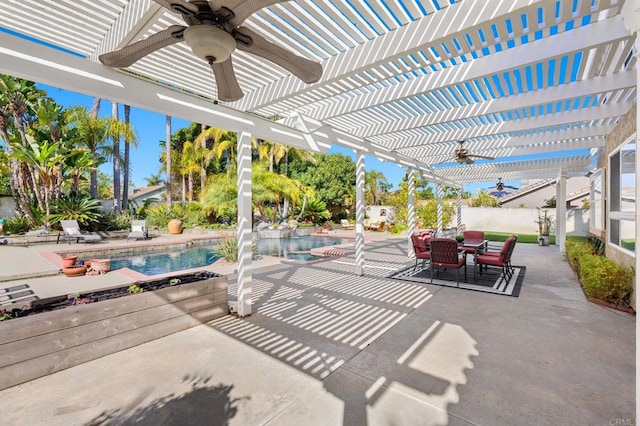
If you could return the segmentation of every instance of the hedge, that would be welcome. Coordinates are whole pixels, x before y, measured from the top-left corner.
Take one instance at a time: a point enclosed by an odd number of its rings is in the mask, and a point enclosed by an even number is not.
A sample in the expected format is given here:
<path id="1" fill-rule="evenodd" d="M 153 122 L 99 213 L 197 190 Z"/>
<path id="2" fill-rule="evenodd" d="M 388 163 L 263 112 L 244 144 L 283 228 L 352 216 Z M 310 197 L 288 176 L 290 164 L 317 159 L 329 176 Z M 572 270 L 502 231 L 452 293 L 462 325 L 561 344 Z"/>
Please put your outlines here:
<path id="1" fill-rule="evenodd" d="M 629 307 L 632 291 L 632 279 L 635 274 L 634 270 L 618 263 L 604 256 L 595 254 L 593 245 L 587 242 L 568 238 L 565 244 L 565 255 L 572 267 L 577 272 L 587 297 L 595 298 L 624 307 Z"/>

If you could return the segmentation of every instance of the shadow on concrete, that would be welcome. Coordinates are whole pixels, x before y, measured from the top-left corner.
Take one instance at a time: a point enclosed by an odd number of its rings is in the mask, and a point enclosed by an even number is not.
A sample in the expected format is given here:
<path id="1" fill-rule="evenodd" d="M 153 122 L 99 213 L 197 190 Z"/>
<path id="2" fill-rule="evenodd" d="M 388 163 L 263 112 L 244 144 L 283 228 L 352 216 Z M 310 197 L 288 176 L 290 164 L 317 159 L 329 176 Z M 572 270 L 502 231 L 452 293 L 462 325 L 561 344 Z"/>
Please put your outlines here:
<path id="1" fill-rule="evenodd" d="M 446 424 L 448 405 L 458 403 L 458 387 L 467 383 L 465 371 L 473 367 L 472 357 L 479 355 L 473 338 L 458 326 L 416 318 L 413 313 L 433 296 L 433 290 L 423 285 L 387 279 L 388 268 L 399 268 L 406 264 L 405 241 L 389 243 L 375 243 L 367 254 L 369 262 L 378 258 L 385 260 L 383 269 L 371 268 L 364 276 L 344 275 L 352 270 L 353 255 L 341 258 L 337 262 L 324 262 L 302 265 L 286 265 L 253 275 L 252 287 L 253 315 L 243 319 L 228 317 L 210 323 L 215 329 L 323 382 L 324 389 L 343 403 L 337 404 L 329 400 L 327 406 L 301 397 L 302 411 L 309 413 L 319 407 L 333 407 L 342 411 L 341 419 L 344 424 L 367 425 L 369 413 L 381 400 L 388 408 L 397 398 L 420 400 L 424 405 L 416 404 L 416 409 L 426 415 L 432 415 L 434 407 Z M 414 417 L 399 419 L 392 413 L 389 421 L 411 422 L 420 420 Z M 447 368 L 434 367 L 434 361 L 445 356 Z M 275 423 L 302 419 L 274 418 Z M 230 283 L 229 292 L 233 294 L 235 283 Z"/>
<path id="2" fill-rule="evenodd" d="M 251 397 L 232 398 L 231 394 L 234 386 L 222 384 L 208 385 L 209 379 L 204 379 L 192 377 L 185 377 L 183 381 L 191 384 L 191 390 L 179 395 L 171 394 L 149 402 L 144 402 L 144 394 L 137 400 L 132 401 L 129 405 L 120 409 L 105 411 L 86 424 L 92 426 L 118 424 L 135 425 L 179 424 L 184 425 L 228 425 L 230 420 L 237 414 L 237 404 L 241 401 Z"/>

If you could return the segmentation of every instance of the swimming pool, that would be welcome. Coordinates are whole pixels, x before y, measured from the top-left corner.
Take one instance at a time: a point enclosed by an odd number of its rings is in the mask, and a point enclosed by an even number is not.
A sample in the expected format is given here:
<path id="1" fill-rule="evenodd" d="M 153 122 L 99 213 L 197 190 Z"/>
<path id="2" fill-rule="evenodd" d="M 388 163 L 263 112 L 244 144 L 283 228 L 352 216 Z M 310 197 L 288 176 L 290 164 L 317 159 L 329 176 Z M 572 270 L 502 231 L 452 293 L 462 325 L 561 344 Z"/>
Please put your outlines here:
<path id="1" fill-rule="evenodd" d="M 212 253 L 213 246 L 203 246 L 186 249 L 164 252 L 135 255 L 129 254 L 125 256 L 111 258 L 111 269 L 128 268 L 146 275 L 154 275 L 161 274 L 206 266 L 212 264 L 220 258 Z M 259 254 L 273 256 L 300 261 L 314 261 L 322 258 L 310 253 L 310 249 L 340 244 L 346 242 L 340 238 L 330 237 L 303 236 L 286 239 L 258 239 L 256 245 Z"/>

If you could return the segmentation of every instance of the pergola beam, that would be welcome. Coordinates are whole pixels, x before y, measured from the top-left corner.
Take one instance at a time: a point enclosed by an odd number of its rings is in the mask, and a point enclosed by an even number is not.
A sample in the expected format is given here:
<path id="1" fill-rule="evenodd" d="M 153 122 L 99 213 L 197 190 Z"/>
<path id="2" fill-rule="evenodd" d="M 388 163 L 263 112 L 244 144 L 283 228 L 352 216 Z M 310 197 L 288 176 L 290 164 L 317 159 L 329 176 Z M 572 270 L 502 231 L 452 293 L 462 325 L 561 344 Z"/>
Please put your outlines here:
<path id="1" fill-rule="evenodd" d="M 449 68 L 443 69 L 435 74 L 429 74 L 398 84 L 392 85 L 345 99 L 344 97 L 335 97 L 326 101 L 321 105 L 313 105 L 301 108 L 302 113 L 320 120 L 328 120 L 337 116 L 344 117 L 365 109 L 456 85 L 533 64 L 542 63 L 581 51 L 585 52 L 598 47 L 629 38 L 629 34 L 622 25 L 621 18 L 618 16 L 547 38 L 509 49 Z M 482 115 L 491 112 L 482 110 L 492 103 L 482 103 L 482 108 L 475 104 L 476 110 L 472 115 Z M 517 103 L 509 103 L 506 99 L 496 107 L 500 110 L 513 108 Z M 565 88 L 563 97 L 572 97 L 571 92 Z M 540 98 L 540 103 L 544 102 L 543 97 L 533 96 L 533 98 Z M 391 129 L 378 133 L 391 133 Z M 532 94 L 526 94 L 528 99 Z"/>
<path id="2" fill-rule="evenodd" d="M 600 140 L 612 132 L 617 124 L 601 124 L 599 125 L 589 126 L 553 131 L 546 131 L 520 136 L 511 136 L 505 135 L 498 141 L 494 138 L 480 138 L 467 140 L 466 146 L 475 153 L 488 152 L 492 149 L 496 148 L 519 147 L 527 145 L 542 144 L 550 144 L 560 141 L 584 139 L 598 139 L 593 142 L 595 146 L 600 146 Z M 451 154 L 458 143 L 449 141 L 442 143 L 438 143 L 415 147 L 398 149 L 397 152 L 411 158 L 420 158 L 440 155 Z"/>
<path id="3" fill-rule="evenodd" d="M 212 100 L 187 94 L 102 65 L 10 34 L 0 33 L 0 72 L 26 79 L 136 107 L 161 114 L 218 127 L 239 133 L 248 132 L 257 137 L 316 152 L 326 152 L 333 142 L 322 135 L 306 133 L 260 117 L 215 104 Z"/>

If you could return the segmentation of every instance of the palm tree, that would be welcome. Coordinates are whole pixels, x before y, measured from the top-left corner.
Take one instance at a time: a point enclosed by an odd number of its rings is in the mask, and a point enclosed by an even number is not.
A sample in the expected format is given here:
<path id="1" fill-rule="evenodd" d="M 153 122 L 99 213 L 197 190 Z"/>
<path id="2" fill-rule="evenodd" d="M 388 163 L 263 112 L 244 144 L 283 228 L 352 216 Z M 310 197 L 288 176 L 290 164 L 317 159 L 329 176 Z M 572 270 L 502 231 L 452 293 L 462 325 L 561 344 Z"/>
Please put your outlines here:
<path id="1" fill-rule="evenodd" d="M 114 203 L 114 207 L 116 212 L 120 211 L 120 197 L 121 183 L 120 176 L 121 172 L 120 142 L 121 136 L 119 133 L 115 133 L 110 135 L 113 141 L 112 157 L 113 167 L 113 181 Z M 119 122 L 118 102 L 112 102 L 112 118 L 115 122 Z"/>
<path id="2" fill-rule="evenodd" d="M 86 108 L 82 107 L 75 107 L 68 110 L 68 119 L 71 125 L 77 129 L 79 140 L 90 152 L 93 160 L 98 165 L 105 162 L 110 150 L 106 142 L 109 136 L 109 127 L 111 123 L 111 119 L 107 119 L 95 117 L 87 112 Z M 98 198 L 97 187 L 97 170 L 90 171 L 90 193 L 92 198 Z"/>
<path id="3" fill-rule="evenodd" d="M 371 198 L 371 205 L 378 205 L 380 201 L 381 191 L 381 187 L 386 181 L 386 177 L 382 173 L 378 171 L 373 170 L 365 172 L 365 187 L 367 191 Z"/>
<path id="4" fill-rule="evenodd" d="M 223 141 L 230 138 L 229 132 L 216 127 L 208 127 L 202 124 L 202 130 L 195 140 L 195 143 L 203 148 L 201 152 L 201 193 L 203 192 L 206 184 L 207 174 L 207 169 L 214 157 L 220 158 L 225 150 L 230 149 L 226 145 L 221 148 Z M 209 150 L 207 148 L 207 141 L 212 141 L 213 149 Z"/>
<path id="5" fill-rule="evenodd" d="M 167 207 L 171 207 L 172 201 L 172 187 L 171 183 L 172 169 L 172 157 L 171 153 L 172 149 L 171 138 L 171 118 L 168 114 L 166 117 L 166 127 L 165 131 L 166 135 L 165 144 L 166 144 L 165 149 L 166 181 L 165 180 L 166 194 L 166 203 Z"/>
<path id="6" fill-rule="evenodd" d="M 200 169 L 199 156 L 202 149 L 199 145 L 195 145 L 192 141 L 188 141 L 183 144 L 183 149 L 181 155 L 180 169 L 183 182 L 183 205 L 186 205 L 185 194 L 186 190 L 188 193 L 188 201 L 193 202 L 193 174 L 198 172 Z"/>
<path id="7" fill-rule="evenodd" d="M 125 137 L 124 158 L 124 169 L 122 187 L 122 209 L 125 210 L 128 208 L 129 178 L 130 166 L 130 145 L 136 142 L 133 140 L 127 140 Z M 130 126 L 130 113 L 131 107 L 128 105 L 124 105 L 124 122 L 125 126 Z"/>
<path id="8" fill-rule="evenodd" d="M 144 179 L 148 186 L 152 186 L 161 185 L 164 181 L 162 178 L 162 169 L 155 174 L 152 174 L 152 175 Z"/>

